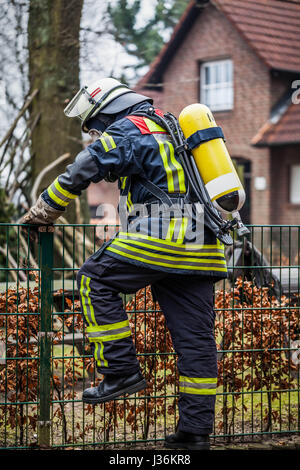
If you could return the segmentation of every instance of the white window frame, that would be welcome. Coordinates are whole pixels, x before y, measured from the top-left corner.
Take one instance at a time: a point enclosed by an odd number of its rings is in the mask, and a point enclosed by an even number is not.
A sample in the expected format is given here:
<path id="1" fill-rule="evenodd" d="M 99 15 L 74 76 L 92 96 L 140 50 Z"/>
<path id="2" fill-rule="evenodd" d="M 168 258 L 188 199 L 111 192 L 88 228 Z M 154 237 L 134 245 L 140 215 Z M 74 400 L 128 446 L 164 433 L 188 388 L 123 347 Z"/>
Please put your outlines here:
<path id="1" fill-rule="evenodd" d="M 290 166 L 290 171 L 289 192 L 289 201 L 291 204 L 295 204 L 299 205 L 300 203 L 300 164 L 294 164 Z"/>
<path id="2" fill-rule="evenodd" d="M 224 60 L 219 60 L 204 62 L 201 64 L 200 75 L 200 99 L 201 103 L 205 104 L 213 111 L 227 111 L 233 109 L 234 101 L 234 96 L 233 61 L 230 59 L 222 59 Z M 211 73 L 212 83 L 206 83 L 206 69 L 210 69 Z M 219 80 L 217 80 L 217 68 L 219 68 Z M 229 79 L 226 78 L 226 73 L 229 73 Z"/>

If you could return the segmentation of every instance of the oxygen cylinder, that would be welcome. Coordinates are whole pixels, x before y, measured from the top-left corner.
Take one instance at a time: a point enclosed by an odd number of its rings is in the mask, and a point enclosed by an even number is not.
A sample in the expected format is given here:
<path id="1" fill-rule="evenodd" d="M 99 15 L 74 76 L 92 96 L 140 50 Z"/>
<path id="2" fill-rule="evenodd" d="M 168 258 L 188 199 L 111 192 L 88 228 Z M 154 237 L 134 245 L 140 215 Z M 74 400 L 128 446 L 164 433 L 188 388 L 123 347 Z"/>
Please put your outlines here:
<path id="1" fill-rule="evenodd" d="M 211 140 L 204 141 L 191 150 L 197 168 L 212 202 L 219 211 L 230 213 L 235 213 L 240 210 L 245 201 L 245 193 L 241 183 L 225 144 L 223 138 L 219 137 Z M 205 105 L 199 103 L 195 103 L 188 106 L 183 109 L 179 116 L 179 123 L 187 141 L 194 133 L 218 126 L 209 108 Z"/>

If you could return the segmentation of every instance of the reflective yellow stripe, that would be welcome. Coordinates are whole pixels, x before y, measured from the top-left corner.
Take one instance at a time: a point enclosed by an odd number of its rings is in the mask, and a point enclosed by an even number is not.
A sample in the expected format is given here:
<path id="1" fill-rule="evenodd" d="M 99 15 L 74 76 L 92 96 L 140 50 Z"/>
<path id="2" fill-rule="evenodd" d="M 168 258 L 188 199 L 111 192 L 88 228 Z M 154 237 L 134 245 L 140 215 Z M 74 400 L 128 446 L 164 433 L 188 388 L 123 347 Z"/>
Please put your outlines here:
<path id="1" fill-rule="evenodd" d="M 69 198 L 70 199 L 75 199 L 79 196 L 68 191 L 61 187 L 60 182 L 59 184 L 58 177 L 53 183 L 57 190 L 63 195 Z"/>
<path id="2" fill-rule="evenodd" d="M 184 239 L 186 231 L 188 224 L 188 218 L 184 217 L 182 219 L 180 228 L 178 238 L 177 236 L 177 241 L 178 243 L 182 243 Z"/>
<path id="3" fill-rule="evenodd" d="M 114 239 L 112 243 L 113 245 L 117 245 L 121 247 L 125 246 L 128 250 L 139 253 L 159 259 L 162 258 L 166 260 L 176 260 L 180 262 L 181 261 L 192 261 L 192 263 L 196 259 L 192 257 L 179 256 L 177 257 L 172 256 L 164 255 L 160 253 L 153 253 L 149 251 L 142 250 L 134 247 L 128 246 L 124 243 L 118 240 L 119 239 Z M 198 262 L 207 262 L 219 264 L 225 264 L 225 260 L 216 260 L 206 259 L 200 260 L 196 260 Z"/>
<path id="4" fill-rule="evenodd" d="M 100 338 L 99 339 L 97 338 L 90 339 L 91 342 L 103 342 L 117 340 L 127 337 L 131 336 L 131 331 L 128 331 L 118 334 L 111 335 Z"/>
<path id="5" fill-rule="evenodd" d="M 209 246 L 204 246 L 203 248 L 193 251 L 189 251 L 187 247 L 189 245 L 183 245 L 178 242 L 178 248 L 182 247 L 182 251 L 178 252 L 174 249 L 174 245 L 168 248 L 163 245 L 162 247 L 157 246 L 149 244 L 145 242 L 140 241 L 136 240 L 128 239 L 125 240 L 121 238 L 119 238 L 124 245 L 128 243 L 129 244 L 135 245 L 147 248 L 151 250 L 163 251 L 164 252 L 174 254 L 178 253 L 179 254 L 183 253 L 184 255 L 196 257 L 211 256 L 218 256 L 219 258 L 224 256 L 223 251 L 219 248 L 209 248 Z M 157 238 L 157 243 L 161 242 Z"/>
<path id="6" fill-rule="evenodd" d="M 179 258 L 162 256 L 161 254 L 157 255 L 151 253 L 136 249 L 132 249 L 133 252 L 137 252 L 141 253 L 141 256 L 130 254 L 123 251 L 116 246 L 116 240 L 106 249 L 124 257 L 140 261 L 144 263 L 168 267 L 175 269 L 204 270 L 202 271 L 216 271 L 227 272 L 226 263 L 225 261 L 204 259 L 202 260 L 190 258 L 186 258 L 178 257 Z M 190 260 L 195 263 L 207 263 L 207 266 L 196 265 L 190 264 L 183 264 L 183 261 L 187 262 L 185 261 Z M 158 260 L 168 258 L 175 263 L 172 263 L 163 262 Z M 157 259 L 148 259 L 142 256 L 144 254 L 150 257 L 152 256 Z M 224 267 L 215 266 L 215 264 L 223 264 Z M 126 249 L 130 250 L 132 248 L 126 245 Z M 210 264 L 214 263 L 214 266 L 210 266 Z"/>
<path id="7" fill-rule="evenodd" d="M 124 321 L 110 324 L 102 325 L 91 326 L 87 327 L 87 331 L 89 338 L 89 342 L 98 342 L 116 340 L 126 337 L 131 335 L 131 332 L 129 324 L 129 319 Z M 112 334 L 105 334 L 109 332 Z"/>
<path id="8" fill-rule="evenodd" d="M 85 297 L 83 293 L 84 289 L 85 288 L 83 283 L 84 281 L 84 276 L 82 276 L 81 279 L 80 296 L 81 294 L 82 304 L 83 310 L 85 317 L 87 323 L 90 324 L 90 322 L 87 314 L 85 302 Z"/>
<path id="9" fill-rule="evenodd" d="M 179 392 L 184 393 L 196 394 L 201 395 L 215 395 L 216 393 L 216 389 L 197 389 L 185 387 L 180 386 L 179 388 Z"/>
<path id="10" fill-rule="evenodd" d="M 180 376 L 179 379 L 179 391 L 182 393 L 201 395 L 215 395 L 217 386 L 217 378 L 199 378 Z"/>
<path id="11" fill-rule="evenodd" d="M 187 383 L 203 384 L 207 383 L 212 384 L 217 384 L 217 378 L 194 378 L 184 376 L 180 376 L 179 379 L 180 381 L 189 382 Z"/>
<path id="12" fill-rule="evenodd" d="M 66 206 L 68 205 L 70 201 L 65 201 L 60 198 L 57 195 L 56 196 L 51 188 L 52 187 L 48 187 L 47 191 L 50 198 L 54 201 L 59 205 L 62 206 Z"/>
<path id="13" fill-rule="evenodd" d="M 223 249 L 223 252 L 225 248 L 223 243 L 218 239 L 216 239 L 217 246 Z"/>
<path id="14" fill-rule="evenodd" d="M 103 137 L 109 140 L 111 146 L 111 150 L 112 149 L 116 148 L 116 144 L 112 136 L 105 132 L 101 135 L 103 135 Z"/>
<path id="15" fill-rule="evenodd" d="M 133 210 L 134 206 L 131 199 L 131 193 L 132 192 L 128 191 L 126 203 L 128 210 L 128 212 L 131 212 Z M 125 176 L 127 177 L 122 177 L 120 178 L 120 182 L 121 190 L 124 190 L 126 186 L 127 178 L 129 177 Z"/>
<path id="16" fill-rule="evenodd" d="M 115 148 L 116 148 L 116 144 L 112 136 L 105 132 L 104 132 L 100 138 L 100 140 L 104 148 L 105 152 L 107 152 Z"/>
<path id="17" fill-rule="evenodd" d="M 97 364 L 97 366 L 102 367 L 108 367 L 108 362 L 104 357 L 104 343 L 102 342 L 97 342 L 96 344 L 95 342 L 94 358 Z M 100 347 L 100 352 L 99 350 Z"/>
<path id="18" fill-rule="evenodd" d="M 178 219 L 174 218 L 170 221 L 166 238 L 166 240 L 170 240 L 173 238 L 174 240 L 174 231 L 176 226 L 179 221 L 180 225 L 178 236 L 176 240 L 178 244 L 182 244 L 186 230 L 188 222 L 188 219 L 183 217 L 184 218 Z"/>
<path id="19" fill-rule="evenodd" d="M 78 197 L 78 195 L 72 193 L 62 188 L 58 180 L 58 178 L 56 178 L 56 179 L 47 189 L 48 194 L 51 199 L 59 205 L 64 207 L 68 205 L 71 201 L 72 200 Z"/>
<path id="20" fill-rule="evenodd" d="M 177 220 L 178 219 L 171 219 L 169 225 L 167 234 L 166 239 L 167 240 L 171 240 L 173 237 L 175 227 Z"/>
<path id="21" fill-rule="evenodd" d="M 92 326 L 87 327 L 87 332 L 90 333 L 95 333 L 101 331 L 110 331 L 116 329 L 122 328 L 126 326 L 129 326 L 129 320 L 125 320 L 125 321 L 109 324 L 103 325 L 98 325 Z"/>
<path id="22" fill-rule="evenodd" d="M 158 141 L 160 154 L 163 161 L 163 162 L 167 177 L 168 191 L 172 193 L 174 192 L 174 187 L 173 174 L 172 170 L 169 165 L 168 159 L 164 145 L 164 142 L 160 141 Z"/>
<path id="23" fill-rule="evenodd" d="M 104 357 L 104 344 L 105 343 L 101 342 L 100 354 L 100 358 L 103 362 L 103 366 L 105 367 L 108 367 L 108 362 Z"/>
<path id="24" fill-rule="evenodd" d="M 87 277 L 86 286 L 87 284 L 86 296 L 88 303 L 88 304 L 90 308 L 92 320 L 95 325 L 96 323 L 94 312 L 94 309 L 92 305 L 91 300 L 89 296 L 89 294 L 91 290 L 90 286 L 90 282 L 91 278 L 89 277 Z"/>
<path id="25" fill-rule="evenodd" d="M 104 357 L 104 343 L 108 341 L 120 340 L 120 339 L 131 336 L 131 332 L 129 324 L 129 319 L 124 321 L 105 325 L 91 325 L 87 327 L 87 332 L 89 337 L 89 341 L 95 345 L 94 357 L 98 365 L 108 367 L 108 361 Z M 121 329 L 126 331 L 118 332 Z M 105 334 L 109 332 L 112 334 Z"/>
<path id="26" fill-rule="evenodd" d="M 108 152 L 109 150 L 109 149 L 104 138 L 101 137 L 100 140 L 104 148 L 105 152 Z"/>
<path id="27" fill-rule="evenodd" d="M 126 182 L 128 177 L 126 176 L 127 177 L 122 177 L 120 178 L 121 184 L 121 189 L 124 190 L 126 185 Z"/>
<path id="28" fill-rule="evenodd" d="M 202 263 L 200 262 L 206 263 L 210 263 L 223 264 L 223 266 L 226 262 L 225 260 L 213 259 L 205 259 L 207 258 L 200 259 L 196 259 L 193 257 L 188 257 L 182 256 L 180 255 L 176 257 L 172 256 L 164 255 L 160 253 L 153 253 L 149 251 L 142 250 L 134 247 L 128 246 L 119 241 L 117 240 L 119 239 L 114 239 L 112 243 L 107 249 L 108 249 L 113 245 L 117 245 L 121 247 L 125 245 L 126 249 L 127 249 L 136 253 L 145 254 L 154 258 L 161 259 L 170 260 L 174 261 L 175 259 L 179 263 L 183 261 L 189 262 L 187 261 Z"/>
<path id="29" fill-rule="evenodd" d="M 131 198 L 131 193 L 129 190 L 127 197 L 127 206 L 130 213 L 132 211 L 134 206 L 133 205 Z"/>
<path id="30" fill-rule="evenodd" d="M 131 234 L 127 232 L 119 232 L 119 236 L 124 237 L 127 239 L 131 237 L 136 238 L 140 238 L 151 241 L 158 242 L 164 244 L 168 246 L 177 246 L 176 242 L 167 241 L 163 239 L 156 238 L 146 235 L 137 233 Z M 194 249 L 203 249 L 216 248 L 224 250 L 224 246 L 217 238 L 217 243 L 215 244 L 192 244 Z"/>
<path id="31" fill-rule="evenodd" d="M 166 133 L 166 130 L 150 119 L 146 118 L 144 118 L 144 122 L 145 122 L 150 132 L 162 132 Z"/>
<path id="32" fill-rule="evenodd" d="M 177 170 L 178 175 L 179 191 L 181 193 L 185 193 L 186 191 L 185 181 L 184 172 L 182 165 L 179 163 L 175 157 L 174 152 L 174 147 L 171 143 L 167 141 L 166 143 L 169 147 L 170 151 L 170 159 L 172 163 Z"/>
<path id="33" fill-rule="evenodd" d="M 175 156 L 174 151 L 174 146 L 169 140 L 163 139 L 158 135 L 153 135 L 155 138 L 159 146 L 159 150 L 163 163 L 166 172 L 168 188 L 168 193 L 185 193 L 186 191 L 184 171 L 182 166 Z"/>
<path id="34" fill-rule="evenodd" d="M 126 202 L 127 208 L 129 213 L 133 210 L 134 206 L 132 202 L 131 196 L 131 192 L 129 190 L 128 192 Z M 125 177 L 120 177 L 120 185 L 121 191 L 125 189 L 128 177 L 127 176 Z M 125 197 L 125 194 L 124 195 Z"/>
<path id="35" fill-rule="evenodd" d="M 94 356 L 94 358 L 97 363 L 97 365 L 101 367 L 101 361 L 102 360 L 98 359 L 98 353 L 99 343 L 95 343 Z"/>
<path id="36" fill-rule="evenodd" d="M 83 276 L 82 274 L 81 281 L 80 293 L 82 301 L 82 305 L 84 313 L 87 323 L 90 327 L 96 326 L 94 311 L 89 294 L 91 289 L 90 288 L 90 282 L 91 278 Z"/>

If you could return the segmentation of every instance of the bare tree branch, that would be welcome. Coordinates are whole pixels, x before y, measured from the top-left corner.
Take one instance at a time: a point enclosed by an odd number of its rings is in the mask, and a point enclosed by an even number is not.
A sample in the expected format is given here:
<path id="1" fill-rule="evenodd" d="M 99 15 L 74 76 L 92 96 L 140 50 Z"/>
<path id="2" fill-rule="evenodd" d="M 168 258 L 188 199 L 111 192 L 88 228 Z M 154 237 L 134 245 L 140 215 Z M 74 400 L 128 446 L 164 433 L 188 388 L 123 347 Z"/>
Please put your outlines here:
<path id="1" fill-rule="evenodd" d="M 23 106 L 19 112 L 13 123 L 3 138 L 0 143 L 0 147 L 2 147 L 2 146 L 11 135 L 13 132 L 19 120 L 23 115 L 28 108 L 38 92 L 38 90 L 37 89 L 32 92 L 32 93 L 26 100 Z"/>
<path id="2" fill-rule="evenodd" d="M 68 158 L 70 157 L 70 153 L 65 153 L 52 162 L 44 168 L 36 179 L 33 186 L 30 196 L 32 203 L 35 203 L 37 199 L 37 192 L 42 180 L 46 174 L 56 166 L 64 161 Z"/>

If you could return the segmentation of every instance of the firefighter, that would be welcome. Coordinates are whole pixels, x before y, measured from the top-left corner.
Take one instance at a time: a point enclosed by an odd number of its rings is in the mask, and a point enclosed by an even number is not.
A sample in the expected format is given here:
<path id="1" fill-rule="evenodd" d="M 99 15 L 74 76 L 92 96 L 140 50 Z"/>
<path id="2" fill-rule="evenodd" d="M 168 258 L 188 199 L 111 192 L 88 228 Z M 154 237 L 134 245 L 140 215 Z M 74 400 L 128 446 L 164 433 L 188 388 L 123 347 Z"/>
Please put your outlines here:
<path id="1" fill-rule="evenodd" d="M 213 430 L 217 377 L 217 359 L 214 332 L 213 285 L 216 281 L 227 277 L 224 247 L 205 225 L 201 237 L 191 242 L 187 227 L 196 225 L 193 217 L 180 216 L 188 182 L 169 135 L 152 119 L 138 113 L 153 110 L 151 98 L 136 93 L 113 78 L 105 78 L 82 88 L 66 107 L 65 114 L 69 117 L 80 117 L 83 131 L 90 134 L 93 140 L 39 197 L 36 203 L 23 218 L 22 222 L 29 224 L 52 224 L 65 210 L 70 202 L 79 196 L 92 182 L 96 183 L 104 179 L 111 181 L 118 179 L 121 199 L 119 210 L 127 215 L 125 226 L 82 265 L 77 278 L 83 314 L 97 370 L 104 378 L 98 386 L 83 390 L 82 402 L 93 404 L 102 403 L 126 394 L 131 394 L 144 389 L 146 384 L 137 359 L 127 316 L 119 293 L 131 294 L 149 285 L 164 314 L 178 358 L 179 382 L 179 420 L 176 433 L 166 437 L 165 445 L 170 448 L 209 449 L 209 435 Z"/>

